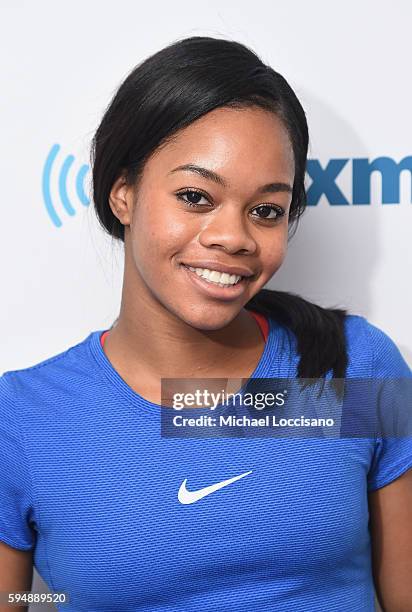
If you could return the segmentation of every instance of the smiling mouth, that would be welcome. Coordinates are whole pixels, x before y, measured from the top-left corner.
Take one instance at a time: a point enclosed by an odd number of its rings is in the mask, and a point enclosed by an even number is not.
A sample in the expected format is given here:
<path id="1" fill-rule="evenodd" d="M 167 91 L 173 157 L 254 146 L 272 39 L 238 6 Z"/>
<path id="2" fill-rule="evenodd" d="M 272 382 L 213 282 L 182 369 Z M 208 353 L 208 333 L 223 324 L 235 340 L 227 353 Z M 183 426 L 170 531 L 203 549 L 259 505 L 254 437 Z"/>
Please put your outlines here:
<path id="1" fill-rule="evenodd" d="M 207 297 L 225 302 L 239 299 L 246 292 L 249 282 L 252 277 L 247 277 L 243 276 L 231 284 L 221 283 L 205 278 L 192 270 L 186 265 L 182 263 L 180 266 L 187 276 L 190 282 L 200 293 Z"/>
<path id="2" fill-rule="evenodd" d="M 224 288 L 231 288 L 243 282 L 247 277 L 239 275 L 231 274 L 233 275 L 225 274 L 222 276 L 219 272 L 215 272 L 211 271 L 205 272 L 204 269 L 191 267 L 185 264 L 180 264 L 199 278 L 204 281 L 213 285 L 218 286 Z M 214 274 L 215 278 L 212 278 Z"/>

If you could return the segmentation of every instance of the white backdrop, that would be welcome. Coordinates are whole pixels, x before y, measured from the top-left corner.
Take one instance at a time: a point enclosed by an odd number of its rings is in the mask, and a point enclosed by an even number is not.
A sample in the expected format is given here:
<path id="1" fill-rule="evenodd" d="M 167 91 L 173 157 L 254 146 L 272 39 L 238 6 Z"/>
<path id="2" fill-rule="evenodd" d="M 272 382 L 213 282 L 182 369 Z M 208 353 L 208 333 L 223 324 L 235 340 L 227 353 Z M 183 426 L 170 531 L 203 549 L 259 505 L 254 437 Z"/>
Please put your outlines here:
<path id="1" fill-rule="evenodd" d="M 107 328 L 118 315 L 122 276 L 122 250 L 98 228 L 92 205 L 84 206 L 76 190 L 76 177 L 88 160 L 90 139 L 111 96 L 134 65 L 172 41 L 197 34 L 236 39 L 252 47 L 262 59 L 284 75 L 295 90 L 307 112 L 311 138 L 310 157 L 325 167 L 331 159 L 349 159 L 336 181 L 349 205 L 333 205 L 325 196 L 307 210 L 291 243 L 285 263 L 267 287 L 292 291 L 326 306 L 340 306 L 362 315 L 389 334 L 412 366 L 411 285 L 411 171 L 401 172 L 399 199 L 391 204 L 382 204 L 381 174 L 372 174 L 370 202 L 363 205 L 352 204 L 352 159 L 388 157 L 397 162 L 412 155 L 410 44 L 411 3 L 399 0 L 388 2 L 348 0 L 344 2 L 284 0 L 234 0 L 201 2 L 185 1 L 140 3 L 124 0 L 113 2 L 71 0 L 70 4 L 46 0 L 34 2 L 13 0 L 2 4 L 1 58 L 3 79 L 1 112 L 3 229 L 1 242 L 3 298 L 1 304 L 2 334 L 1 371 L 27 367 L 84 339 L 93 330 Z M 50 201 L 62 225 L 57 228 L 46 208 L 42 180 L 50 190 Z M 43 176 L 47 159 L 54 144 L 60 147 L 48 178 Z M 74 215 L 65 211 L 59 180 L 66 185 Z M 62 176 L 69 155 L 75 156 L 66 180 Z M 86 194 L 91 172 L 85 176 Z"/>

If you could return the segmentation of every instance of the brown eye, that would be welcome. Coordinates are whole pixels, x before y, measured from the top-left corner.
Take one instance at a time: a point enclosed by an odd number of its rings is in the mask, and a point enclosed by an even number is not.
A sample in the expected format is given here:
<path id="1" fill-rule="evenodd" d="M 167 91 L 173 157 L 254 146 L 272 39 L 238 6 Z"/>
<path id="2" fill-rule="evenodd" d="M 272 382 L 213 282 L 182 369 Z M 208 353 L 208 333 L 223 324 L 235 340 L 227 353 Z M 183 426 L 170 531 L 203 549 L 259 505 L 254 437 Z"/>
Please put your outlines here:
<path id="1" fill-rule="evenodd" d="M 198 204 L 200 200 L 201 200 L 203 196 L 199 193 L 194 191 L 187 191 L 186 194 L 190 204 Z"/>
<path id="2" fill-rule="evenodd" d="M 255 208 L 254 211 L 258 211 L 258 210 L 262 211 L 262 215 L 258 214 L 258 219 L 271 220 L 276 220 L 282 217 L 286 213 L 282 208 L 272 205 L 262 205 Z M 273 213 L 273 216 L 269 216 Z"/>
<path id="3" fill-rule="evenodd" d="M 191 189 L 177 194 L 176 193 L 177 197 L 187 204 L 192 207 L 199 207 L 204 205 L 199 203 L 203 197 L 208 201 L 209 201 L 205 194 L 199 191 Z"/>

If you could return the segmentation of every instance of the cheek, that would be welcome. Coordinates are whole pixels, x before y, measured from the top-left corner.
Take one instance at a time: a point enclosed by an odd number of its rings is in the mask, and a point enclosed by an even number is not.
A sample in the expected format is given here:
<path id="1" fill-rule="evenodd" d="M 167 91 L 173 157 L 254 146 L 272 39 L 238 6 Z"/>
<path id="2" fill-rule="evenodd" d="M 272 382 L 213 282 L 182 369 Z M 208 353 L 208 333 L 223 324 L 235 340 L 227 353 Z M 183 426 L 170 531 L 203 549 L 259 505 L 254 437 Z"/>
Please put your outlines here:
<path id="1" fill-rule="evenodd" d="M 162 270 L 167 273 L 171 257 L 177 253 L 181 252 L 193 237 L 190 233 L 188 226 L 175 212 L 165 207 L 154 204 L 150 206 L 141 206 L 134 216 L 132 232 L 133 249 L 136 265 L 145 269 L 156 268 L 157 275 L 162 274 Z"/>
<path id="2" fill-rule="evenodd" d="M 277 269 L 282 264 L 287 252 L 287 230 L 282 230 L 268 242 L 262 245 L 261 256 L 264 267 L 268 269 Z"/>
<path id="3" fill-rule="evenodd" d="M 274 237 L 267 243 L 261 246 L 260 254 L 260 258 L 262 269 L 262 274 L 257 282 L 261 288 L 272 278 L 282 265 L 287 253 L 287 234 L 280 233 Z"/>

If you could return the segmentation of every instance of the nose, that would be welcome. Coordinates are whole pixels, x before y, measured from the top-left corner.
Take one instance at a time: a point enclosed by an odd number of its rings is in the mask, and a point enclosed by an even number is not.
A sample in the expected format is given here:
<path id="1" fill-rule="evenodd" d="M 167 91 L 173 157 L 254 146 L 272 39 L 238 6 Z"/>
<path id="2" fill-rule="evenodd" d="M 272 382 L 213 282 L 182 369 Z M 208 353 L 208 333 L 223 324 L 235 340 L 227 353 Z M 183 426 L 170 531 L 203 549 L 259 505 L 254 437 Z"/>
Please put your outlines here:
<path id="1" fill-rule="evenodd" d="M 206 247 L 220 247 L 231 253 L 243 252 L 247 254 L 252 254 L 257 250 L 257 245 L 249 230 L 248 225 L 249 221 L 244 218 L 244 212 L 241 212 L 238 205 L 231 205 L 227 204 L 214 212 L 209 218 L 207 223 L 200 233 L 199 238 L 201 244 Z"/>

